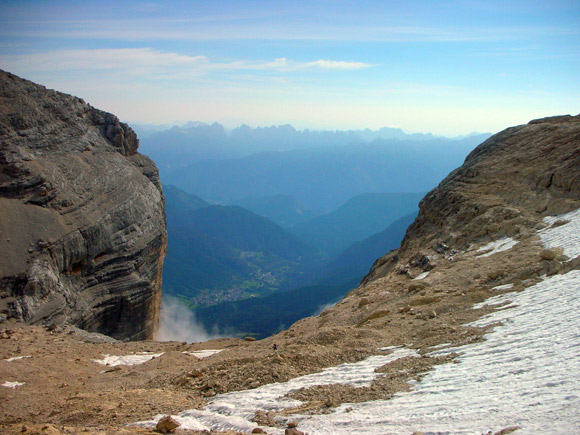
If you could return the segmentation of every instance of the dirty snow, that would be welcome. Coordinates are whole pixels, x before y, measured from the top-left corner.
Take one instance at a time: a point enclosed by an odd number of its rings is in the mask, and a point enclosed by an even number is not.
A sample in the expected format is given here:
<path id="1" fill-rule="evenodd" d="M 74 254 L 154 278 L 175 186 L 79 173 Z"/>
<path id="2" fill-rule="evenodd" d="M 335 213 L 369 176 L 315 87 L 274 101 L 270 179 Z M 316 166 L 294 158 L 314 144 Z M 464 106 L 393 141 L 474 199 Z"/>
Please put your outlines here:
<path id="1" fill-rule="evenodd" d="M 552 433 L 577 433 L 580 426 L 580 353 L 580 271 L 572 271 L 567 274 L 554 276 L 521 292 L 492 297 L 498 303 L 511 301 L 512 308 L 496 312 L 483 318 L 473 325 L 482 326 L 499 322 L 505 323 L 486 335 L 486 341 L 457 348 L 446 349 L 445 352 L 461 352 L 458 364 L 450 363 L 439 366 L 419 382 L 411 392 L 398 394 L 391 400 L 342 405 L 333 415 L 305 417 L 299 426 L 301 430 L 318 434 L 371 434 L 423 432 L 457 434 L 494 432 L 510 426 L 519 426 L 521 434 Z"/>
<path id="2" fill-rule="evenodd" d="M 189 355 L 194 356 L 201 359 L 209 357 L 218 353 L 222 351 L 224 349 L 205 349 L 207 350 L 193 351 L 191 352 L 185 351 L 182 353 Z"/>
<path id="3" fill-rule="evenodd" d="M 17 357 L 13 357 L 6 359 L 4 361 L 11 362 L 24 359 L 27 358 L 31 358 L 31 356 L 19 356 Z"/>
<path id="4" fill-rule="evenodd" d="M 136 354 L 123 356 L 107 355 L 105 354 L 103 359 L 100 360 L 94 359 L 91 361 L 104 365 L 112 366 L 125 365 L 136 365 L 144 363 L 152 359 L 163 355 L 163 353 L 157 353 L 157 354 L 146 352 Z"/>
<path id="5" fill-rule="evenodd" d="M 15 389 L 25 384 L 26 383 L 21 382 L 13 381 L 15 382 L 7 381 L 5 382 L 1 386 L 14 389 Z"/>
<path id="6" fill-rule="evenodd" d="M 538 232 L 543 244 L 547 248 L 553 248 L 558 247 L 563 248 L 564 254 L 572 260 L 580 255 L 580 208 L 575 211 L 560 215 L 547 217 L 542 220 L 547 224 L 551 225 L 559 221 L 564 222 L 568 221 L 566 224 L 554 227 L 556 228 L 549 227 Z"/>
<path id="7" fill-rule="evenodd" d="M 481 258 L 490 256 L 494 254 L 508 250 L 515 246 L 518 242 L 511 238 L 507 237 L 503 237 L 495 241 L 489 243 L 479 248 L 476 252 L 479 253 L 481 252 L 482 254 L 477 256 Z"/>
<path id="8" fill-rule="evenodd" d="M 552 433 L 577 433 L 580 426 L 580 346 L 580 271 L 575 270 L 563 275 L 555 275 L 518 293 L 509 293 L 489 298 L 488 304 L 509 303 L 509 307 L 486 316 L 472 325 L 479 326 L 503 323 L 487 335 L 484 342 L 441 350 L 436 353 L 459 352 L 458 362 L 438 366 L 415 385 L 412 391 L 395 395 L 391 400 L 341 405 L 332 415 L 296 415 L 291 418 L 299 421 L 299 429 L 308 433 L 341 435 L 352 434 L 407 434 L 415 431 L 452 434 L 479 434 L 519 425 L 521 434 Z M 406 349 L 399 349 L 389 356 L 375 356 L 356 364 L 346 364 L 284 383 L 272 384 L 255 389 L 217 396 L 205 409 L 184 411 L 175 418 L 186 428 L 250 431 L 257 426 L 250 421 L 257 410 L 279 410 L 285 407 L 298 406 L 301 402 L 280 397 L 299 388 L 332 383 L 347 383 L 358 386 L 367 385 L 377 375 L 373 370 L 391 360 L 416 353 Z M 268 428 L 269 433 L 284 433 L 278 429 Z M 156 421 L 141 422 L 151 427 Z"/>
<path id="9" fill-rule="evenodd" d="M 291 392 L 317 385 L 342 384 L 349 384 L 358 387 L 367 386 L 377 377 L 383 375 L 374 370 L 397 359 L 408 356 L 419 356 L 415 351 L 402 348 L 398 348 L 388 355 L 378 355 L 372 356 L 360 362 L 351 364 L 344 364 L 326 369 L 321 372 L 293 379 L 287 382 L 270 384 L 249 390 L 224 394 L 217 396 L 208 404 L 204 410 L 186 410 L 174 417 L 182 424 L 181 429 L 214 430 L 232 430 L 246 432 L 251 432 L 257 425 L 251 421 L 257 410 L 270 411 L 282 410 L 287 407 L 299 406 L 302 402 L 294 399 L 281 397 Z M 136 423 L 141 426 L 152 427 L 163 415 L 159 415 L 150 421 Z M 283 431 L 268 428 L 268 433 L 283 433 Z"/>

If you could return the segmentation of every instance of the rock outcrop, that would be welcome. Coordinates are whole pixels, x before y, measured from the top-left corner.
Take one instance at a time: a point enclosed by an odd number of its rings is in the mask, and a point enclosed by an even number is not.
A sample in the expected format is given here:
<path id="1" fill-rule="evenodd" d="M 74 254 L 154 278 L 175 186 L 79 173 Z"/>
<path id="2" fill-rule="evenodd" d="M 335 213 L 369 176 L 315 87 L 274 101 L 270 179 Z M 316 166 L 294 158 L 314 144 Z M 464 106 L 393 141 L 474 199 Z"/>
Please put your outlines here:
<path id="1" fill-rule="evenodd" d="M 509 128 L 489 138 L 468 155 L 463 165 L 454 171 L 421 200 L 419 216 L 408 230 L 400 248 L 376 261 L 363 284 L 385 276 L 396 267 L 402 272 L 412 269 L 415 275 L 433 268 L 432 261 L 438 258 L 451 259 L 455 253 L 466 250 L 472 244 L 483 243 L 503 237 L 525 238 L 538 228 L 543 217 L 565 213 L 580 207 L 580 115 L 574 116 L 559 116 L 534 120 L 525 125 Z"/>
<path id="2" fill-rule="evenodd" d="M 4 318 L 14 317 L 29 323 L 68 323 L 84 329 L 126 340 L 151 338 L 159 322 L 161 291 L 161 275 L 167 240 L 163 197 L 157 169 L 150 159 L 137 153 L 138 140 L 132 129 L 111 114 L 95 109 L 78 98 L 47 89 L 0 70 L 0 307 Z"/>

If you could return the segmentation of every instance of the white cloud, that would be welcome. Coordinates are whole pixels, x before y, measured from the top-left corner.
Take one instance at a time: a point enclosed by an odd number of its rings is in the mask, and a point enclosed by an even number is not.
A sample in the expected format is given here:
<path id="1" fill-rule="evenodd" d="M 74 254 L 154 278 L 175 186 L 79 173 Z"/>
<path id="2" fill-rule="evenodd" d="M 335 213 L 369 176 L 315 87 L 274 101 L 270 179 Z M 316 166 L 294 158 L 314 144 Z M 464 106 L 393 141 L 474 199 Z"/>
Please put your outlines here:
<path id="1" fill-rule="evenodd" d="M 309 62 L 303 62 L 291 61 L 284 57 L 278 58 L 273 61 L 256 61 L 238 60 L 218 62 L 212 61 L 203 55 L 193 56 L 170 52 L 164 52 L 148 48 L 122 48 L 115 49 L 58 50 L 24 55 L 10 55 L 0 56 L 0 61 L 8 70 L 32 72 L 77 71 L 116 71 L 133 75 L 148 75 L 154 73 L 160 73 L 168 76 L 199 75 L 218 70 L 245 70 L 287 72 L 310 69 L 335 70 L 358 70 L 374 66 L 363 62 L 352 62 L 321 59 Z"/>
<path id="2" fill-rule="evenodd" d="M 148 48 L 131 48 L 129 49 L 102 49 L 80 50 L 61 50 L 23 55 L 9 55 L 0 57 L 3 64 L 15 67 L 19 70 L 44 71 L 79 70 L 122 70 L 129 72 L 150 71 L 157 68 L 178 67 L 197 67 L 208 62 L 205 56 L 190 56 L 173 53 L 162 52 Z"/>
<path id="3" fill-rule="evenodd" d="M 219 334 L 206 331 L 202 324 L 197 321 L 193 312 L 180 303 L 175 299 L 167 298 L 162 301 L 161 316 L 161 322 L 159 330 L 156 335 L 156 340 L 163 341 L 174 341 L 201 342 L 221 337 Z"/>
<path id="4" fill-rule="evenodd" d="M 302 64 L 302 67 L 307 68 L 318 68 L 330 70 L 356 70 L 368 68 L 373 66 L 373 65 L 361 62 L 349 62 L 343 61 L 325 60 L 321 59 L 313 62 L 309 62 Z"/>

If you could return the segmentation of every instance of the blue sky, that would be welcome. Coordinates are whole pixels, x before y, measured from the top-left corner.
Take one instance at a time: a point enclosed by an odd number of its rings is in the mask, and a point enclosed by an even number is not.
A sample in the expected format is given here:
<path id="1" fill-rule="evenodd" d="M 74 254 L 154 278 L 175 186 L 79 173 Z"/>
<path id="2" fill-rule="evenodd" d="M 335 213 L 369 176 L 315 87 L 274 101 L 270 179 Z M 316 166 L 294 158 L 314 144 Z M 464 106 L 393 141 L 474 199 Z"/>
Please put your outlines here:
<path id="1" fill-rule="evenodd" d="M 492 132 L 539 117 L 580 112 L 580 3 L 576 1 L 209 1 L 5 1 L 0 2 L 0 67 L 46 86 L 82 97 L 96 107 L 115 113 L 124 121 L 156 124 L 192 120 L 219 122 L 231 128 L 244 123 L 254 126 L 290 123 L 298 128 L 333 129 L 399 127 L 409 132 L 431 132 L 444 135 L 466 134 L 473 131 Z"/>

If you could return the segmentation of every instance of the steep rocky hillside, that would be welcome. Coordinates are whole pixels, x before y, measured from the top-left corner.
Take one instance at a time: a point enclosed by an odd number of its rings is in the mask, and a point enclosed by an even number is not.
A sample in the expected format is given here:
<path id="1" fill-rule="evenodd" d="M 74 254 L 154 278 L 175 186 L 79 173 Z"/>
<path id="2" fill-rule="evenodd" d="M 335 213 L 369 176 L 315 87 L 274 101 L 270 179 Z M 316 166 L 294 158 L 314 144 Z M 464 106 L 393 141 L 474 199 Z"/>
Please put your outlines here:
<path id="1" fill-rule="evenodd" d="M 152 161 L 137 152 L 138 140 L 134 132 L 113 115 L 93 108 L 81 99 L 50 90 L 0 70 L 0 306 L 2 319 L 13 317 L 29 323 L 69 323 L 91 331 L 98 331 L 120 339 L 150 339 L 159 321 L 162 264 L 166 249 L 164 202 L 157 170 Z"/>
<path id="2" fill-rule="evenodd" d="M 432 269 L 438 263 L 470 250 L 470 245 L 485 243 L 504 237 L 510 237 L 523 241 L 531 237 L 542 224 L 543 217 L 565 213 L 580 208 L 580 115 L 574 116 L 560 116 L 535 120 L 526 125 L 509 128 L 485 141 L 472 152 L 461 167 L 454 171 L 421 201 L 419 216 L 410 227 L 399 251 L 377 260 L 365 282 L 369 282 L 385 276 L 397 266 L 404 264 L 405 273 L 411 275 Z"/>
<path id="3" fill-rule="evenodd" d="M 260 341 L 222 340 L 194 344 L 145 342 L 93 344 L 83 333 L 58 329 L 51 334 L 39 328 L 15 326 L 0 337 L 0 381 L 7 381 L 0 394 L 4 409 L 0 424 L 6 433 L 48 429 L 53 433 L 93 432 L 148 433 L 148 429 L 124 424 L 139 422 L 152 429 L 162 414 L 171 414 L 192 433 L 260 433 L 280 434 L 417 433 L 510 433 L 522 429 L 520 433 L 576 433 L 579 424 L 578 296 L 580 277 L 580 116 L 542 119 L 501 132 L 480 145 L 464 163 L 421 201 L 419 215 L 407 232 L 401 247 L 375 262 L 365 280 L 339 303 L 316 316 L 304 319 L 277 335 Z M 125 355 L 149 350 L 147 363 L 104 368 L 93 360 L 110 361 L 101 354 Z M 329 367 L 334 368 L 310 377 L 303 376 Z M 203 349 L 215 349 L 221 352 L 194 353 Z"/>

